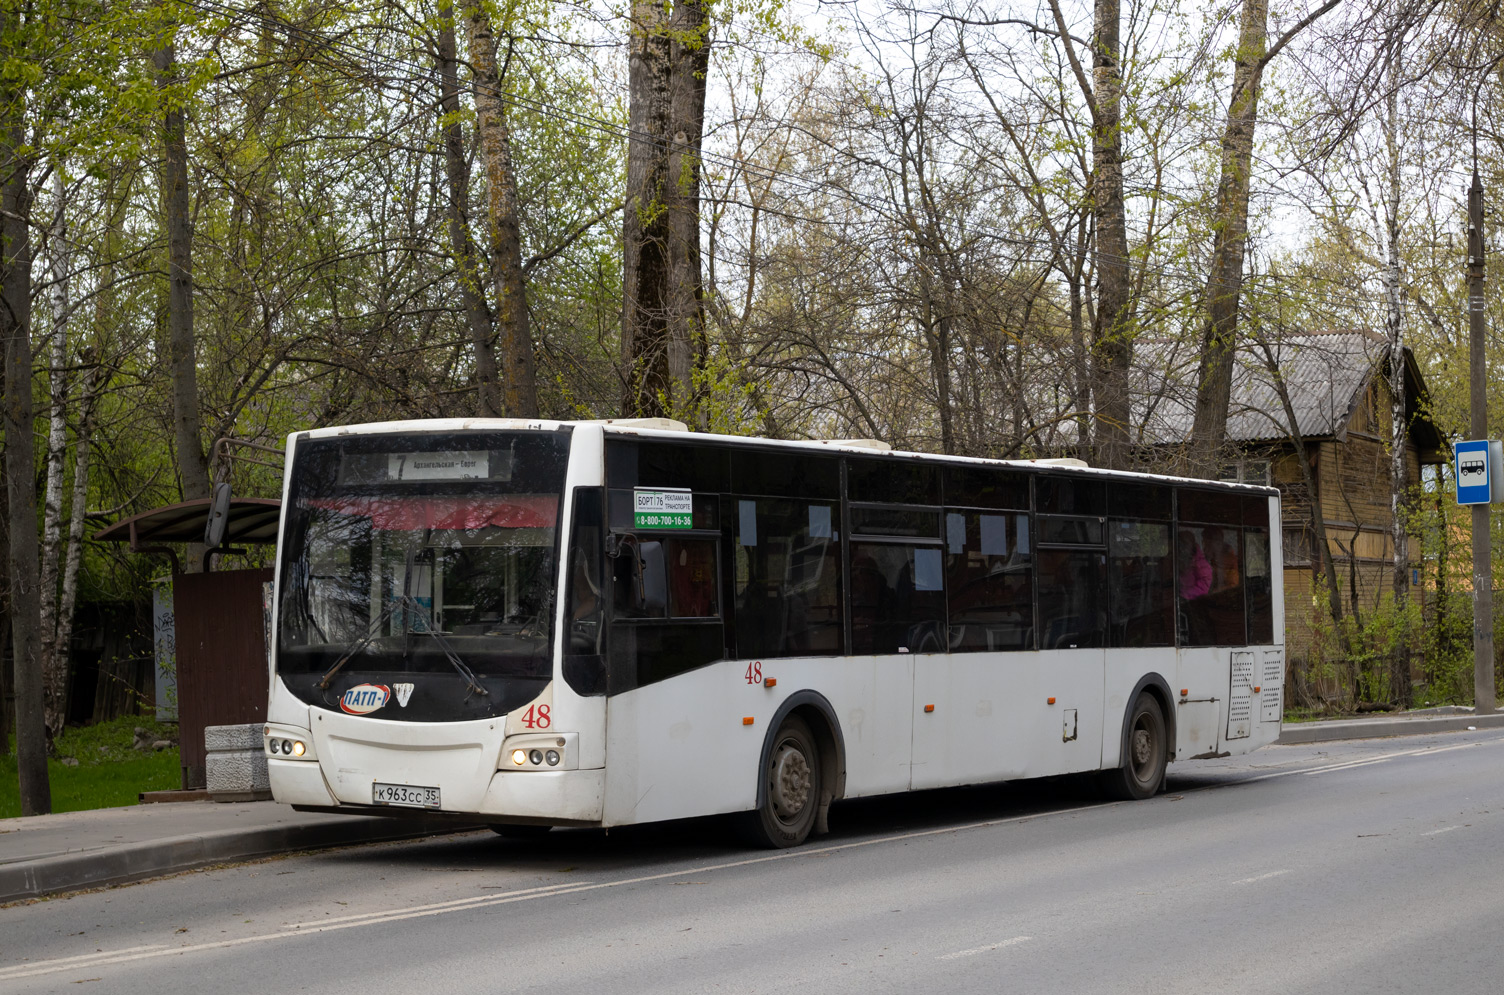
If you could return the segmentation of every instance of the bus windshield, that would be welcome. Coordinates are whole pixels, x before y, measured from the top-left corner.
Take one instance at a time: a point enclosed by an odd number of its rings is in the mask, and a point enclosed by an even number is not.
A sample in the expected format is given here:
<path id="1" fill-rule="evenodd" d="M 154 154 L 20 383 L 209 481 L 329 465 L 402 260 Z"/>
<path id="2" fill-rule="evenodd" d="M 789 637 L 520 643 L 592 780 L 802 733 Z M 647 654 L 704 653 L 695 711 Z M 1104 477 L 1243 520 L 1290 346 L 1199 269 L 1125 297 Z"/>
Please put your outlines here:
<path id="1" fill-rule="evenodd" d="M 568 433 L 517 432 L 434 435 L 359 435 L 302 442 L 295 453 L 284 537 L 278 636 L 278 671 L 286 675 L 318 675 L 322 693 L 357 681 L 410 673 L 459 674 L 467 690 L 487 694 L 488 679 L 547 679 L 551 672 L 554 593 L 557 579 L 557 527 L 568 449 Z"/>

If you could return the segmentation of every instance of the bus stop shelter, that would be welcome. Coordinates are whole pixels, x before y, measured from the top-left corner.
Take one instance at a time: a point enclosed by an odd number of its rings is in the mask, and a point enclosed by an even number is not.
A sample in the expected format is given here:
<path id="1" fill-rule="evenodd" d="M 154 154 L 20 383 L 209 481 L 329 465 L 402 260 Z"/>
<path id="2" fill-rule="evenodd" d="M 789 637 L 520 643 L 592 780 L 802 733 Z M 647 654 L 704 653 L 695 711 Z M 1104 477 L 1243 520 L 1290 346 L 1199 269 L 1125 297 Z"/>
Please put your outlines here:
<path id="1" fill-rule="evenodd" d="M 96 534 L 96 540 L 128 542 L 133 552 L 168 556 L 172 565 L 172 626 L 174 634 L 182 789 L 204 788 L 206 779 L 205 727 L 264 722 L 269 685 L 265 597 L 274 572 L 269 568 L 184 573 L 175 544 L 203 543 L 209 516 L 215 512 L 210 498 L 164 506 L 120 520 Z M 276 545 L 280 515 L 279 499 L 236 498 L 229 501 L 220 552 L 251 545 Z"/>

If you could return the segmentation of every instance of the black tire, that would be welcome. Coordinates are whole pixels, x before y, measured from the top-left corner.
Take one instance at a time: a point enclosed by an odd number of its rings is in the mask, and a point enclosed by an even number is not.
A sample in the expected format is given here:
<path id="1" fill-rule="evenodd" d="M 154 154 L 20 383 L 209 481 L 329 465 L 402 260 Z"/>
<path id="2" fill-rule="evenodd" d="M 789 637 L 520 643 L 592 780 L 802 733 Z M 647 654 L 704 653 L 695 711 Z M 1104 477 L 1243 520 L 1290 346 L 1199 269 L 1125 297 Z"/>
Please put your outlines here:
<path id="1" fill-rule="evenodd" d="M 1166 725 L 1162 709 L 1157 699 L 1149 693 L 1140 693 L 1128 715 L 1127 729 L 1123 745 L 1122 767 L 1102 772 L 1100 782 L 1104 792 L 1113 798 L 1124 800 L 1140 800 L 1150 798 L 1159 792 L 1163 785 L 1168 757 Z"/>
<path id="2" fill-rule="evenodd" d="M 800 845 L 806 840 L 815 825 L 822 798 L 823 784 L 821 764 L 816 741 L 806 722 L 797 716 L 789 716 L 782 724 L 772 742 L 765 767 L 760 776 L 759 791 L 761 802 L 757 809 L 744 815 L 741 823 L 743 834 L 753 845 L 770 848 L 786 848 Z"/>
<path id="3" fill-rule="evenodd" d="M 517 840 L 528 840 L 540 838 L 551 831 L 553 827 L 548 825 L 520 824 L 490 824 L 489 828 L 503 838 Z"/>

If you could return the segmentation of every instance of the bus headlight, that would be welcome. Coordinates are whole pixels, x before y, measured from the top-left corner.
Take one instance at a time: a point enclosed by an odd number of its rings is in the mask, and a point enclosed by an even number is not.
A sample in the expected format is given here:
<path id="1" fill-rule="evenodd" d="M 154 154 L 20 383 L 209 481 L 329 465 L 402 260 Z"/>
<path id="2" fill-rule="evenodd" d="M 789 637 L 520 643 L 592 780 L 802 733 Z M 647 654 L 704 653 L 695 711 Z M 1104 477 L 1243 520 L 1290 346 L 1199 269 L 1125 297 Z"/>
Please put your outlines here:
<path id="1" fill-rule="evenodd" d="M 263 728 L 265 752 L 269 757 L 315 761 L 317 757 L 307 730 L 300 730 L 294 727 L 281 727 L 269 724 Z"/>
<path id="2" fill-rule="evenodd" d="M 574 770 L 579 768 L 577 733 L 552 734 L 528 733 L 508 736 L 502 745 L 497 765 L 501 770 L 524 771 Z"/>

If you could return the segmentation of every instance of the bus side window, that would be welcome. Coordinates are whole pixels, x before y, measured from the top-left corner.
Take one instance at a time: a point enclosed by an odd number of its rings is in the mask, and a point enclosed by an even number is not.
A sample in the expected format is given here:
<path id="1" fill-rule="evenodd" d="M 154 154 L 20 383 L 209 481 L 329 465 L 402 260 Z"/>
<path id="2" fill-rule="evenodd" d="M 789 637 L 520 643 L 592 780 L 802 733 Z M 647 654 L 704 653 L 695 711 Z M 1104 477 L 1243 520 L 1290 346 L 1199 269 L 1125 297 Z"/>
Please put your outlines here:
<path id="1" fill-rule="evenodd" d="M 657 533 L 627 533 L 614 540 L 616 552 L 613 559 L 613 618 L 609 641 L 611 694 L 647 685 L 724 658 L 724 638 L 720 615 L 716 539 L 694 537 L 680 538 Z"/>
<path id="2" fill-rule="evenodd" d="M 677 618 L 707 618 L 720 616 L 717 593 L 716 544 L 712 539 L 670 539 L 665 541 L 668 581 L 668 615 Z"/>
<path id="3" fill-rule="evenodd" d="M 945 624 L 944 563 L 940 546 L 857 541 L 852 546 L 852 652 L 860 654 L 927 653 L 946 651 Z"/>
<path id="4" fill-rule="evenodd" d="M 1034 649 L 1033 562 L 1029 532 L 1029 519 L 1026 513 L 1008 514 L 966 511 L 948 511 L 946 515 L 946 575 L 950 650 L 956 652 Z"/>
<path id="5" fill-rule="evenodd" d="M 1188 646 L 1214 646 L 1243 645 L 1246 639 L 1244 594 L 1242 582 L 1241 530 L 1233 527 L 1180 524 L 1176 535 L 1177 576 L 1181 622 L 1181 644 Z"/>
<path id="6" fill-rule="evenodd" d="M 620 554 L 613 560 L 613 611 L 617 619 L 667 618 L 667 586 L 663 543 L 656 540 L 632 537 L 622 543 Z"/>
<path id="7" fill-rule="evenodd" d="M 1268 528 L 1244 528 L 1244 576 L 1247 601 L 1248 642 L 1252 644 L 1269 643 L 1273 641 L 1273 619 L 1272 582 L 1270 564 L 1270 541 Z"/>
<path id="8" fill-rule="evenodd" d="M 1115 647 L 1174 646 L 1174 560 L 1172 553 L 1170 524 L 1165 523 L 1109 521 L 1109 570 L 1110 612 L 1109 645 Z"/>
<path id="9" fill-rule="evenodd" d="M 812 502 L 759 498 L 735 499 L 734 607 L 736 652 L 737 659 L 839 654 L 842 650 L 842 595 L 837 502 Z"/>
<path id="10" fill-rule="evenodd" d="M 570 537 L 566 561 L 568 589 L 566 602 L 569 607 L 563 663 L 563 676 L 571 688 L 581 695 L 597 695 L 606 692 L 606 680 L 602 641 L 602 622 L 604 607 L 603 572 L 604 542 L 602 489 L 597 487 L 576 489 Z"/>
<path id="11" fill-rule="evenodd" d="M 1102 603 L 1102 581 L 1106 573 L 1106 556 L 1100 550 L 1080 549 L 1040 549 L 1037 559 L 1040 649 L 1065 649 L 1103 646 L 1106 615 Z"/>

